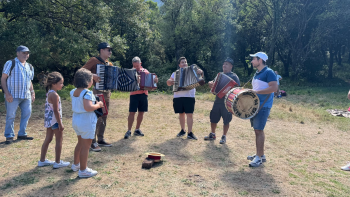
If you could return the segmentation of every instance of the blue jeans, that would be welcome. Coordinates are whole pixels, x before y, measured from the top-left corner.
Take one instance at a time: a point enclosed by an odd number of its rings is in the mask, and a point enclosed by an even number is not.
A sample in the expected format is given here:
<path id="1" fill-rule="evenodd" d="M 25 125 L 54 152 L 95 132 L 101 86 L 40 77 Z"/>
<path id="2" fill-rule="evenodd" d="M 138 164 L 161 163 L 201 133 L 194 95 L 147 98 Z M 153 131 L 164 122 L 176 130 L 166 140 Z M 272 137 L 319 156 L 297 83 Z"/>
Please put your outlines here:
<path id="1" fill-rule="evenodd" d="M 4 136 L 7 138 L 10 138 L 15 136 L 14 131 L 14 122 L 16 114 L 18 108 L 19 106 L 21 110 L 21 114 L 20 129 L 18 132 L 18 136 L 25 136 L 27 135 L 26 130 L 26 126 L 27 128 L 28 121 L 31 115 L 32 109 L 31 99 L 23 99 L 15 98 L 14 97 L 13 102 L 10 103 L 5 100 L 6 114 L 6 121 L 5 132 Z"/>
<path id="2" fill-rule="evenodd" d="M 250 119 L 251 123 L 251 125 L 254 129 L 255 130 L 264 130 L 266 123 L 270 113 L 271 108 L 269 108 L 263 107 L 254 117 Z"/>

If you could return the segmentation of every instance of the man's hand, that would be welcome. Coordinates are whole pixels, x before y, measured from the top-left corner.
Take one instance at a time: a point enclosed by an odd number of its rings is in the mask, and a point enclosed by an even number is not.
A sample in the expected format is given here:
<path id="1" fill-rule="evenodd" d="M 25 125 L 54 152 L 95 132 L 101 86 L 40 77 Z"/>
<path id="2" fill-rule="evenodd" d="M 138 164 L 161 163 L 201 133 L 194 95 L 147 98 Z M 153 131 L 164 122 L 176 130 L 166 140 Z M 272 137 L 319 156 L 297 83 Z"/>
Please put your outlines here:
<path id="1" fill-rule="evenodd" d="M 170 86 L 175 84 L 175 81 L 172 79 L 168 79 L 167 83 L 169 87 Z"/>
<path id="2" fill-rule="evenodd" d="M 211 80 L 209 83 L 208 81 L 209 88 L 213 88 L 214 84 L 213 80 L 212 82 Z"/>
<path id="3" fill-rule="evenodd" d="M 5 94 L 6 101 L 10 103 L 13 102 L 13 98 L 11 94 L 9 93 L 7 94 Z"/>
<path id="4" fill-rule="evenodd" d="M 32 104 L 35 100 L 35 93 L 33 91 L 31 94 Z"/>
<path id="5" fill-rule="evenodd" d="M 158 77 L 157 76 L 154 80 L 154 83 L 158 83 Z"/>
<path id="6" fill-rule="evenodd" d="M 202 75 L 203 74 L 203 70 L 199 69 L 197 70 L 197 74 Z"/>
<path id="7" fill-rule="evenodd" d="M 100 77 L 96 74 L 93 74 L 93 79 L 96 83 L 100 81 Z"/>
<path id="8" fill-rule="evenodd" d="M 139 84 L 141 80 L 141 76 L 139 75 L 137 75 L 137 81 Z"/>

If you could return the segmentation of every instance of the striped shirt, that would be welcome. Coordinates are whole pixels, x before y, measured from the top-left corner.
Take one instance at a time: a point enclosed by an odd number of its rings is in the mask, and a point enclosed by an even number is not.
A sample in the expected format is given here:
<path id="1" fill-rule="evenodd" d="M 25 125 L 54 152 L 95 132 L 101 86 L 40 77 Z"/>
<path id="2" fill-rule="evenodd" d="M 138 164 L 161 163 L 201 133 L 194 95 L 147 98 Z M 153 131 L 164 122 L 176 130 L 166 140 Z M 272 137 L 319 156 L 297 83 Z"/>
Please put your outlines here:
<path id="1" fill-rule="evenodd" d="M 34 68 L 33 68 L 26 62 L 24 66 L 22 64 L 18 59 L 19 58 L 15 58 L 15 65 L 11 72 L 11 76 L 10 74 L 9 76 L 12 64 L 12 60 L 7 61 L 4 66 L 2 74 L 3 73 L 9 75 L 7 79 L 7 87 L 9 92 L 12 96 L 14 98 L 26 99 L 30 99 L 31 97 L 30 90 L 31 84 L 31 80 L 33 80 L 34 74 Z"/>

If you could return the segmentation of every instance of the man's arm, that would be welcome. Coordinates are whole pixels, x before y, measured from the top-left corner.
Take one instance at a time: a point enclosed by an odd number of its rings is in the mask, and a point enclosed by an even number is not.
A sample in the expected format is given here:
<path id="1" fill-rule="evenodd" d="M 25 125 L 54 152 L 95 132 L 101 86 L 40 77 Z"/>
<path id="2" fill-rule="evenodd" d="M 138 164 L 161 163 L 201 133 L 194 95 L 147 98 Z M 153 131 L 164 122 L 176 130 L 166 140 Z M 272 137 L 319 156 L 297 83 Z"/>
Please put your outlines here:
<path id="1" fill-rule="evenodd" d="M 170 86 L 175 84 L 174 78 L 170 77 L 167 81 L 167 85 Z"/>
<path id="2" fill-rule="evenodd" d="M 1 85 L 3 89 L 4 93 L 3 91 L 4 94 L 9 94 L 8 88 L 7 87 L 7 83 L 6 83 L 8 76 L 7 74 L 3 73 L 1 79 Z"/>
<path id="3" fill-rule="evenodd" d="M 268 83 L 269 87 L 265 89 L 262 90 L 254 91 L 258 94 L 270 94 L 277 91 L 278 89 L 277 81 L 272 81 Z"/>
<path id="4" fill-rule="evenodd" d="M 3 72 L 1 79 L 1 83 L 5 96 L 6 101 L 11 103 L 13 101 L 13 97 L 12 96 L 8 90 L 7 84 L 6 80 L 7 82 L 8 75 L 4 73 Z"/>
<path id="5" fill-rule="evenodd" d="M 32 101 L 33 103 L 35 100 L 35 93 L 32 82 L 31 83 L 30 89 Z"/>
<path id="6" fill-rule="evenodd" d="M 90 58 L 88 61 L 82 68 L 88 69 L 88 70 L 92 71 L 94 66 L 96 66 L 96 65 L 99 61 L 95 58 Z M 98 75 L 93 73 L 93 79 L 96 83 L 100 81 L 100 77 L 98 77 Z"/>

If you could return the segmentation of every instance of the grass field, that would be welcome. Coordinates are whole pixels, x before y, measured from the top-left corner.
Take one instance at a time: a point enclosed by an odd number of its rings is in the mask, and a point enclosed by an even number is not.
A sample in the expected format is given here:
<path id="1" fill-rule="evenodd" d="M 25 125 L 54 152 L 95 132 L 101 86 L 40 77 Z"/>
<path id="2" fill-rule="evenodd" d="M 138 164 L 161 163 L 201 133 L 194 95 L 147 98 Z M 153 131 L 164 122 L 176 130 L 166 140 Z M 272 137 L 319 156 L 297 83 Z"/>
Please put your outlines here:
<path id="1" fill-rule="evenodd" d="M 178 117 L 172 111 L 172 95 L 153 93 L 149 96 L 149 111 L 146 115 L 141 128 L 146 135 L 142 137 L 133 137 L 124 141 L 123 136 L 127 129 L 128 101 L 128 93 L 114 93 L 105 134 L 107 140 L 114 145 L 110 148 L 102 148 L 102 153 L 90 152 L 88 166 L 99 172 L 97 176 L 87 179 L 81 179 L 68 168 L 54 170 L 50 167 L 36 167 L 40 154 L 40 149 L 45 136 L 45 128 L 43 127 L 44 91 L 37 91 L 37 99 L 33 107 L 33 113 L 28 126 L 28 135 L 35 137 L 34 141 L 21 141 L 8 145 L 4 145 L 5 138 L 0 136 L 0 196 L 163 196 L 305 196 L 350 196 L 350 172 L 341 171 L 340 166 L 345 165 L 350 155 L 349 146 L 349 136 L 350 119 L 330 116 L 325 110 L 329 108 L 347 109 L 350 104 L 346 97 L 348 89 L 344 88 L 309 88 L 287 87 L 288 97 L 276 100 L 266 127 L 266 135 L 265 152 L 268 160 L 261 168 L 249 168 L 246 156 L 255 153 L 254 133 L 250 127 L 250 121 L 233 118 L 227 138 L 227 144 L 221 146 L 218 140 L 211 142 L 204 141 L 203 137 L 210 132 L 209 114 L 213 103 L 214 96 L 208 93 L 199 93 L 196 97 L 196 106 L 194 116 L 194 132 L 200 140 L 190 141 L 184 138 L 176 138 L 179 129 Z M 73 162 L 73 153 L 77 138 L 71 127 L 72 110 L 68 92 L 71 87 L 58 93 L 62 96 L 65 129 L 61 159 Z M 147 151 L 157 151 L 166 155 L 164 161 L 148 171 L 140 168 Z M 4 132 L 5 120 L 4 103 L 0 101 L 0 130 Z M 47 158 L 54 160 L 54 141 L 49 148 Z M 218 138 L 222 133 L 222 120 L 217 129 Z M 17 118 L 15 128 L 19 127 Z M 0 99 L 4 98 L 0 93 Z"/>

